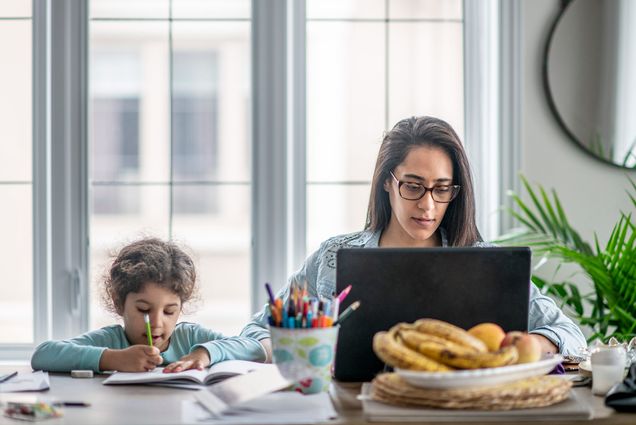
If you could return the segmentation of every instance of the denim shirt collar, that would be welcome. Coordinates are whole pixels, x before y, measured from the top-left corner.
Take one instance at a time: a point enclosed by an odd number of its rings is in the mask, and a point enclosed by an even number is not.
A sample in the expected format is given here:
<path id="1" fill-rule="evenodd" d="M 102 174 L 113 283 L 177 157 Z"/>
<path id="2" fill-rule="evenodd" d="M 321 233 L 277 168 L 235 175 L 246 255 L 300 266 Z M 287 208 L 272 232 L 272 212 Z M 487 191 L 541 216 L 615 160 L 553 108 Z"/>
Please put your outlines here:
<path id="1" fill-rule="evenodd" d="M 360 239 L 361 246 L 372 248 L 377 248 L 379 245 L 379 241 L 382 231 L 380 230 L 373 232 L 366 230 L 362 232 Z M 442 243 L 442 247 L 448 247 L 448 242 L 447 233 L 445 228 L 439 227 L 441 243 Z"/>

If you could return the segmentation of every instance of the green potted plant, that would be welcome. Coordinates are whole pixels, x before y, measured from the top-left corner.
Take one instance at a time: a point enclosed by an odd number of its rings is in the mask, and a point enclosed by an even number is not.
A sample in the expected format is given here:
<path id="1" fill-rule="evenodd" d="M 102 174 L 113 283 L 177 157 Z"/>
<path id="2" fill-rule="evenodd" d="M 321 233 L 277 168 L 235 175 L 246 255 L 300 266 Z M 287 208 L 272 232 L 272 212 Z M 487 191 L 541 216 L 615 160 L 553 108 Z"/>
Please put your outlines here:
<path id="1" fill-rule="evenodd" d="M 521 228 L 499 238 L 496 242 L 505 245 L 526 245 L 532 248 L 535 258 L 540 257 L 531 279 L 543 292 L 549 294 L 574 318 L 583 326 L 588 327 L 593 331 L 587 342 L 599 339 L 604 342 L 612 336 L 621 341 L 629 341 L 636 333 L 636 237 L 635 224 L 630 213 L 621 212 L 605 246 L 601 246 L 596 233 L 593 245 L 583 240 L 579 234 L 570 224 L 556 192 L 551 189 L 551 198 L 540 184 L 534 190 L 522 175 L 521 180 L 530 198 L 526 203 L 514 192 L 509 193 L 519 210 L 508 209 L 509 213 L 521 223 Z M 578 286 L 568 278 L 562 279 L 559 272 L 563 264 L 575 264 L 579 273 L 583 274 L 586 282 Z M 551 278 L 541 277 L 535 272 L 550 259 L 555 259 L 559 264 Z M 636 209 L 636 183 L 629 177 L 631 187 L 627 193 Z"/>

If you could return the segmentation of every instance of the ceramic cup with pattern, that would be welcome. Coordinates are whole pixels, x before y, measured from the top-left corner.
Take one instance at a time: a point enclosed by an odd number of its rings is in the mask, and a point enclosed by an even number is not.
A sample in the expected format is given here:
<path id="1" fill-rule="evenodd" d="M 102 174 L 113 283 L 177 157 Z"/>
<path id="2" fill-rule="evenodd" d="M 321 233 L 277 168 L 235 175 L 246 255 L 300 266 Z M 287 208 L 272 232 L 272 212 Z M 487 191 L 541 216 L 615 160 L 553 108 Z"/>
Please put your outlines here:
<path id="1" fill-rule="evenodd" d="M 283 376 L 294 383 L 293 389 L 306 394 L 310 394 L 328 390 L 331 381 L 333 364 L 339 326 L 320 328 L 288 328 L 270 327 L 273 360 Z"/>

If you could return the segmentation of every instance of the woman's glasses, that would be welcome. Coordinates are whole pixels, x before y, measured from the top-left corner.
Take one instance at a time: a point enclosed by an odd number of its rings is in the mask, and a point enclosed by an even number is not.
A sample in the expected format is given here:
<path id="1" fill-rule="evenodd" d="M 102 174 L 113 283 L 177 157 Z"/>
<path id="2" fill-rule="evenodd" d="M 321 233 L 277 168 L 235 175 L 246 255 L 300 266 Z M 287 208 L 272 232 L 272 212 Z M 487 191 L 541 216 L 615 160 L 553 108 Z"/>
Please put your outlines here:
<path id="1" fill-rule="evenodd" d="M 449 203 L 456 197 L 460 190 L 461 186 L 459 185 L 437 185 L 430 188 L 426 187 L 420 183 L 398 180 L 392 172 L 389 172 L 398 185 L 398 191 L 401 197 L 406 200 L 418 200 L 422 198 L 430 191 L 433 201 L 440 203 Z"/>

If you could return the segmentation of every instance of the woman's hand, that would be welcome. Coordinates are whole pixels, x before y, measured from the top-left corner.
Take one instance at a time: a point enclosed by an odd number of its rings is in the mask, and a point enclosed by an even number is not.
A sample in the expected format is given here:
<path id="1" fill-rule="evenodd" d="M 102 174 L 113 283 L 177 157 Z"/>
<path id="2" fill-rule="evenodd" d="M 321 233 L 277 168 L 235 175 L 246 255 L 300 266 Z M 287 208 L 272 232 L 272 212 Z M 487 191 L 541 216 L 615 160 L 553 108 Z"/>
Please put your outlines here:
<path id="1" fill-rule="evenodd" d="M 103 352 L 100 361 L 99 366 L 100 370 L 115 370 L 125 372 L 141 372 L 153 370 L 157 366 L 163 364 L 163 359 L 158 348 L 144 345 L 134 345 L 122 350 L 107 349 Z"/>
<path id="2" fill-rule="evenodd" d="M 544 336 L 536 333 L 529 334 L 536 339 L 540 343 L 541 349 L 543 355 L 555 354 L 559 352 L 557 346 L 550 340 Z"/>
<path id="3" fill-rule="evenodd" d="M 179 360 L 170 364 L 164 368 L 163 372 L 168 373 L 179 372 L 184 370 L 193 369 L 201 370 L 210 365 L 211 360 L 208 352 L 204 347 L 200 347 L 189 354 L 184 356 Z"/>

